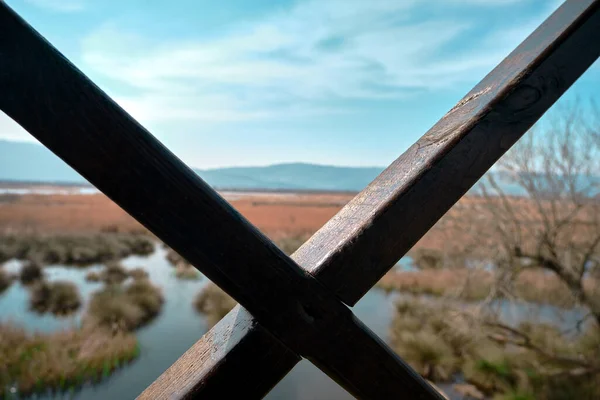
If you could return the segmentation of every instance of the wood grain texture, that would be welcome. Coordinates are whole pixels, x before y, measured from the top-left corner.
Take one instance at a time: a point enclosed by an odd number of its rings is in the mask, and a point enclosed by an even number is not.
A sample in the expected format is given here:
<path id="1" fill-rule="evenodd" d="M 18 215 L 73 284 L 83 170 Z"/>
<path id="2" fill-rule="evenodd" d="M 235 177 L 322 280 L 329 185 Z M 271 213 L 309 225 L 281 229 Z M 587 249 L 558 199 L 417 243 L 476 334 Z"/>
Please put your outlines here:
<path id="1" fill-rule="evenodd" d="M 439 399 L 439 394 L 361 323 L 339 299 L 274 245 L 183 163 L 90 81 L 55 49 L 4 4 L 0 4 L 0 108 L 47 147 L 245 307 L 260 324 L 294 353 L 309 359 L 351 393 L 360 398 L 388 398 L 398 393 L 405 393 L 413 399 Z M 231 333 L 213 332 L 211 347 L 217 337 L 238 338 L 235 324 Z M 209 363 L 209 370 L 221 362 Z M 246 342 L 241 335 L 238 342 Z"/>
<path id="2" fill-rule="evenodd" d="M 354 304 L 389 267 L 409 249 L 412 245 L 491 165 L 501 154 L 505 152 L 598 57 L 598 41 L 600 25 L 597 1 L 568 1 L 505 60 L 468 94 L 431 130 L 391 166 L 292 257 L 302 267 L 310 271 L 341 295 L 347 303 Z M 251 368 L 251 361 L 242 359 L 230 360 L 244 370 Z M 207 345 L 214 330 L 223 329 L 217 326 L 198 342 Z M 284 375 L 283 371 L 279 376 L 272 376 L 273 385 Z M 200 382 L 201 378 L 197 377 L 191 381 Z"/>
<path id="3" fill-rule="evenodd" d="M 263 397 L 278 381 L 290 371 L 300 358 L 253 320 L 250 314 L 238 305 L 208 333 L 185 353 L 166 371 L 137 398 L 141 400 L 170 399 L 217 398 L 227 399 L 244 398 L 251 399 Z"/>

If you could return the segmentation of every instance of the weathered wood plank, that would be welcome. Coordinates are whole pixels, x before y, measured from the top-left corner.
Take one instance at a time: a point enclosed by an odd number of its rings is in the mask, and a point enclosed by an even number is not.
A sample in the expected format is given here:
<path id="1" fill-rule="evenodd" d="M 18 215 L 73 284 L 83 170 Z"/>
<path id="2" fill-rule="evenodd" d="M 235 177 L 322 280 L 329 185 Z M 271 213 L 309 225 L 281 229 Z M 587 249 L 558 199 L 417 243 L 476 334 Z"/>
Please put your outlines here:
<path id="1" fill-rule="evenodd" d="M 402 361 L 352 314 L 331 292 L 284 254 L 183 163 L 109 98 L 3 3 L 0 4 L 0 108 L 105 194 L 237 300 L 273 335 L 292 351 L 309 359 L 351 393 L 360 398 L 387 398 L 403 392 L 411 398 L 438 399 L 439 394 Z M 377 377 L 365 375 L 366 370 Z"/>
<path id="2" fill-rule="evenodd" d="M 398 160 L 292 257 L 302 267 L 312 272 L 351 304 L 355 303 L 385 269 L 395 263 L 430 226 L 462 195 L 491 164 L 503 152 L 573 83 L 598 56 L 598 40 L 600 27 L 598 1 L 571 1 L 564 5 L 497 68 L 474 89 L 422 139 Z M 251 369 L 251 361 L 240 357 L 228 361 L 244 370 Z M 213 384 L 202 380 L 202 367 L 189 378 L 196 386 Z M 258 376 L 269 376 L 273 385 L 285 375 L 266 370 Z M 223 329 L 217 326 L 197 343 L 209 347 L 213 331 Z M 449 139 L 456 145 L 455 150 L 448 151 Z M 539 95 L 533 102 L 527 98 L 532 94 Z M 221 371 L 213 370 L 213 375 L 219 375 Z M 248 352 L 253 347 L 248 340 Z M 368 197 L 373 192 L 379 197 Z M 444 201 L 446 194 L 451 197 Z"/>
<path id="3" fill-rule="evenodd" d="M 300 358 L 258 324 L 245 309 L 237 306 L 208 333 L 185 353 L 166 371 L 137 398 L 141 400 L 211 398 L 233 399 L 240 398 L 254 399 L 263 397 L 278 381 L 290 371 Z M 239 364 L 229 360 L 240 360 Z"/>

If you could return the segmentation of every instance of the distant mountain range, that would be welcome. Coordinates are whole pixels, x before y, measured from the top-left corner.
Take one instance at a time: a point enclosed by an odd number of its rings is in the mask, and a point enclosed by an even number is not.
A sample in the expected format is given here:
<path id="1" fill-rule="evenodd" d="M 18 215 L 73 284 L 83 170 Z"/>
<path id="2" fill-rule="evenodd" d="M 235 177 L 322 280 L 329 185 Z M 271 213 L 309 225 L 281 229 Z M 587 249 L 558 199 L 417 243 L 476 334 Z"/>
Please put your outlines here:
<path id="1" fill-rule="evenodd" d="M 384 169 L 375 167 L 371 168 L 325 166 L 301 163 L 292 163 L 260 167 L 235 167 L 212 169 L 194 169 L 208 184 L 218 189 L 232 189 L 301 190 L 330 191 L 360 191 Z M 36 182 L 70 184 L 86 184 L 86 180 L 44 146 L 34 143 L 0 140 L 0 181 L 31 182 Z"/>
<path id="2" fill-rule="evenodd" d="M 212 187 L 222 190 L 230 189 L 251 190 L 348 191 L 357 192 L 364 188 L 383 171 L 384 167 L 345 167 L 329 166 L 300 163 L 290 163 L 259 167 L 233 167 L 213 169 L 194 169 Z M 66 184 L 87 184 L 86 180 L 41 144 L 0 140 L 0 181 L 57 183 Z M 512 195 L 524 195 L 522 189 L 501 174 L 497 174 L 498 181 L 506 193 Z M 591 179 L 598 183 L 599 177 L 581 179 L 587 183 Z"/>
<path id="3" fill-rule="evenodd" d="M 304 190 L 327 191 L 360 191 L 365 187 L 382 172 L 383 168 L 372 167 L 368 168 L 362 167 L 344 167 L 328 166 L 300 163 L 290 163 L 288 164 L 279 164 L 262 167 L 236 167 L 202 170 L 195 170 L 207 183 L 216 188 L 225 189 L 256 189 L 279 190 Z"/>
<path id="4" fill-rule="evenodd" d="M 0 140 L 0 180 L 7 181 L 38 182 L 75 183 L 86 183 L 85 179 L 45 147 L 39 144 L 34 143 Z"/>

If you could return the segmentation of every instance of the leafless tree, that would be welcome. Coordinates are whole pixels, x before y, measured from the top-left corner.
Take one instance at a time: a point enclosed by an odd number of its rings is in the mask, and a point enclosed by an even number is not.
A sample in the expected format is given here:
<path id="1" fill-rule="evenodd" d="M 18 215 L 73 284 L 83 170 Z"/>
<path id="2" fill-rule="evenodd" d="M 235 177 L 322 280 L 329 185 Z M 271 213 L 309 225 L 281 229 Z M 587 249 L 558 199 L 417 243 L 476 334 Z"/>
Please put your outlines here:
<path id="1" fill-rule="evenodd" d="M 499 250 L 497 264 L 511 283 L 523 270 L 540 269 L 553 273 L 564 283 L 575 300 L 589 311 L 592 316 L 600 326 L 600 303 L 594 283 L 600 274 L 600 114 L 594 104 L 584 107 L 576 103 L 553 111 L 549 118 L 526 135 L 499 163 L 498 172 L 486 175 L 481 188 L 484 201 L 478 203 L 479 211 L 487 213 L 495 244 Z M 508 194 L 500 180 L 511 183 L 526 196 L 519 198 Z"/>

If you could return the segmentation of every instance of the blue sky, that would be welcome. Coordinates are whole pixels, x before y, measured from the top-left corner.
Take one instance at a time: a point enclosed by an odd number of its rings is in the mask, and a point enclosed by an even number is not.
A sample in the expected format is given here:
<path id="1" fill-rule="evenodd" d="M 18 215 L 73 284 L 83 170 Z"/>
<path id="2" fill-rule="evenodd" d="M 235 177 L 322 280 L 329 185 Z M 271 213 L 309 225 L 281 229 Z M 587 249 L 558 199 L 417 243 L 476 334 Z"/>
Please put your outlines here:
<path id="1" fill-rule="evenodd" d="M 148 0 L 6 0 L 24 18 L 122 106 L 189 165 L 202 168 L 236 165 L 260 165 L 298 161 L 337 165 L 386 166 L 411 145 L 555 9 L 562 2 L 553 0 L 280 0 L 180 0 L 171 2 Z M 596 63 L 566 96 L 566 102 L 577 97 L 588 98 L 600 89 L 600 63 Z M 33 141 L 30 135 L 0 113 L 0 138 Z"/>

